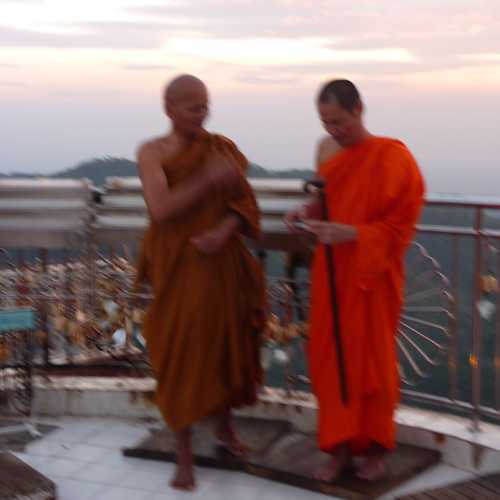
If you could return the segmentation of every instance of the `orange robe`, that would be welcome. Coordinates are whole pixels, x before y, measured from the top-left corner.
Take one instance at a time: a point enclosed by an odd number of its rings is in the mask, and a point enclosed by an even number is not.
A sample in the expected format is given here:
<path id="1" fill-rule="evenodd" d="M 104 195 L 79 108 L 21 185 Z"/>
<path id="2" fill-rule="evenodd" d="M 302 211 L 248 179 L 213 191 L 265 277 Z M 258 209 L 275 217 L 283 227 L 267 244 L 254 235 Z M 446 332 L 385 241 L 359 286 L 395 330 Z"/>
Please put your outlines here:
<path id="1" fill-rule="evenodd" d="M 318 245 L 312 270 L 309 366 L 313 388 L 319 404 L 318 440 L 320 449 L 328 452 L 341 443 L 349 443 L 353 452 L 361 453 L 375 442 L 389 450 L 395 447 L 395 424 L 392 416 L 399 399 L 399 380 L 396 339 L 404 285 L 404 253 L 412 238 L 423 201 L 424 185 L 418 166 L 408 149 L 399 141 L 385 138 L 371 137 L 339 152 L 320 167 L 320 176 L 325 178 L 330 220 L 355 226 L 358 231 L 357 241 L 335 245 L 333 258 L 336 268 L 336 281 L 349 403 L 345 408 L 341 400 L 335 348 L 332 335 L 332 318 L 324 248 Z"/>
<path id="2" fill-rule="evenodd" d="M 243 217 L 245 234 L 255 239 L 260 236 L 259 211 L 252 191 L 244 176 L 248 163 L 233 143 L 224 137 L 205 133 L 187 148 L 173 157 L 164 159 L 163 166 L 169 187 L 173 190 L 191 177 L 199 174 L 205 166 L 208 156 L 214 151 L 231 154 L 241 166 L 241 190 L 236 197 L 219 192 L 210 194 L 190 210 L 175 218 L 161 223 L 152 222 L 145 235 L 138 267 L 138 283 L 146 278 L 152 285 L 154 297 L 145 319 L 144 333 L 152 366 L 157 380 L 156 401 L 168 425 L 175 431 L 182 430 L 200 419 L 226 407 L 255 403 L 261 372 L 259 357 L 259 332 L 262 325 L 264 298 L 264 283 L 259 263 L 246 248 L 242 236 L 236 233 L 219 253 L 211 255 L 202 254 L 190 242 L 190 238 L 213 228 L 231 211 Z"/>

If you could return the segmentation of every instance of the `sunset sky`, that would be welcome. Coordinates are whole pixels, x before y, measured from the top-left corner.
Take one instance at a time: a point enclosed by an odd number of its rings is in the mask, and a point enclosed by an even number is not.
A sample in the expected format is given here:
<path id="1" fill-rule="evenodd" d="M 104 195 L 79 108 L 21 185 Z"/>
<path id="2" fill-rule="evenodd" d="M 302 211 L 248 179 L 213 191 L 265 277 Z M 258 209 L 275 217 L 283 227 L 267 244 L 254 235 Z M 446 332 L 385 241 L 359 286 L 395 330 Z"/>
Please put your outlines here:
<path id="1" fill-rule="evenodd" d="M 0 138 L 0 172 L 55 172 L 91 158 L 108 155 L 133 158 L 138 143 L 167 129 L 160 102 L 161 88 L 170 77 L 189 71 L 204 79 L 211 90 L 212 114 L 208 128 L 233 138 L 250 160 L 268 168 L 311 167 L 315 144 L 322 133 L 313 104 L 319 84 L 334 77 L 349 77 L 359 86 L 366 104 L 366 122 L 372 133 L 397 137 L 406 142 L 419 160 L 431 191 L 500 195 L 500 0 L 98 0 L 0 0 L 0 105 L 3 129 Z"/>

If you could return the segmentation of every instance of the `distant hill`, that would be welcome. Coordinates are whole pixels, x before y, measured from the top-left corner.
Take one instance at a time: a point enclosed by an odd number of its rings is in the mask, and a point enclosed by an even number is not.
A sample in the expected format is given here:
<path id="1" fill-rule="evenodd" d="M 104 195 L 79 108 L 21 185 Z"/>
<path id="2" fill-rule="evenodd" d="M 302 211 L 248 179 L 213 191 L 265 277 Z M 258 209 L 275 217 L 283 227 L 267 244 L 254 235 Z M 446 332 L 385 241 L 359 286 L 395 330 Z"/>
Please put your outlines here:
<path id="1" fill-rule="evenodd" d="M 69 169 L 52 174 L 50 177 L 65 178 L 86 178 L 92 181 L 94 184 L 99 186 L 104 184 L 107 177 L 122 177 L 137 176 L 137 164 L 130 160 L 123 158 L 106 157 L 104 158 L 98 158 L 83 162 Z"/>
<path id="2" fill-rule="evenodd" d="M 0 173 L 0 178 L 27 178 L 40 177 L 44 177 L 44 176 L 19 172 L 14 172 L 11 174 L 6 174 Z"/>
<path id="3" fill-rule="evenodd" d="M 100 186 L 104 184 L 107 177 L 120 177 L 137 176 L 137 163 L 125 158 L 105 157 L 86 161 L 68 169 L 43 177 L 54 178 L 86 178 L 92 181 L 95 185 Z M 283 178 L 310 178 L 314 171 L 305 169 L 269 170 L 250 162 L 249 177 L 256 178 L 278 177 Z M 40 175 L 34 174 L 29 174 L 15 173 L 10 175 L 0 174 L 0 177 L 40 177 Z"/>

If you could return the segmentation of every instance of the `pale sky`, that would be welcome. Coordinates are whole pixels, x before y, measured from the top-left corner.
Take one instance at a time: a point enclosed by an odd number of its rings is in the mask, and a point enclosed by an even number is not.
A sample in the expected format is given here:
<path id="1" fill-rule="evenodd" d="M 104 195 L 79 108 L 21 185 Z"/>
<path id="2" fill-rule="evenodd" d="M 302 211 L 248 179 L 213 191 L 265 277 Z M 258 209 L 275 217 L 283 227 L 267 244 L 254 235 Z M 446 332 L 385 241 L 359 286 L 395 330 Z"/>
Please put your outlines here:
<path id="1" fill-rule="evenodd" d="M 313 101 L 320 85 L 331 78 L 350 78 L 358 85 L 366 105 L 366 121 L 371 133 L 396 137 L 406 142 L 417 158 L 426 177 L 430 192 L 500 195 L 500 0 L 37 0 L 0 0 L 0 107 L 3 127 L 0 136 L 0 172 L 55 172 L 91 158 L 110 155 L 134 158 L 137 144 L 168 129 L 161 108 L 161 90 L 166 81 L 180 73 L 191 72 L 205 80 L 211 91 L 212 115 L 207 128 L 231 137 L 250 160 L 268 168 L 312 168 L 315 144 L 322 134 Z"/>

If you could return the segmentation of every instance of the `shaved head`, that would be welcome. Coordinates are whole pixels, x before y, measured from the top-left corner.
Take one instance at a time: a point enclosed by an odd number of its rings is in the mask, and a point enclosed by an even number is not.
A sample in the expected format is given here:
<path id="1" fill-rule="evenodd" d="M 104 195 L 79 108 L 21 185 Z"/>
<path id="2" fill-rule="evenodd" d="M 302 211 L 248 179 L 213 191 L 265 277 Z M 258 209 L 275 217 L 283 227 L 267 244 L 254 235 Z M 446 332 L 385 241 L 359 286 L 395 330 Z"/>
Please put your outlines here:
<path id="1" fill-rule="evenodd" d="M 209 113 L 209 100 L 207 88 L 203 82 L 198 78 L 191 75 L 186 74 L 178 76 L 174 79 L 165 87 L 164 96 L 164 105 L 165 111 L 172 123 L 173 127 L 176 132 L 184 137 L 191 139 L 200 135 L 203 131 L 203 125 Z"/>
<path id="2" fill-rule="evenodd" d="M 164 96 L 165 103 L 174 104 L 190 99 L 194 96 L 198 96 L 202 93 L 206 94 L 207 90 L 205 84 L 198 78 L 192 75 L 185 74 L 179 76 L 174 79 L 165 87 Z"/>

